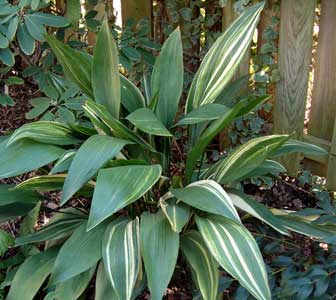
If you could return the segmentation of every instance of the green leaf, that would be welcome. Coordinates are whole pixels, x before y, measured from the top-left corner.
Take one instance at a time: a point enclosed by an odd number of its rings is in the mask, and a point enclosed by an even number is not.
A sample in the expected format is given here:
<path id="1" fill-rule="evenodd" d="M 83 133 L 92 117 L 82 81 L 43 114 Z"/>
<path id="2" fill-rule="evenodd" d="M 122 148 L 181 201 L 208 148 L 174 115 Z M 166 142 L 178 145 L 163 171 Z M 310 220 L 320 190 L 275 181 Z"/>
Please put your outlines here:
<path id="1" fill-rule="evenodd" d="M 109 27 L 107 18 L 105 18 L 98 34 L 93 56 L 92 71 L 92 84 L 94 96 L 96 102 L 105 106 L 111 114 L 111 115 L 117 119 L 119 118 L 120 104 L 120 79 L 118 65 L 118 53 L 117 46 L 113 38 Z"/>
<path id="2" fill-rule="evenodd" d="M 253 139 L 242 145 L 232 152 L 224 159 L 214 165 L 206 172 L 205 177 L 210 178 L 222 184 L 227 184 L 240 179 L 262 164 L 270 155 L 284 143 L 288 140 L 288 135 L 271 135 Z"/>
<path id="3" fill-rule="evenodd" d="M 39 230 L 26 236 L 20 237 L 15 240 L 15 246 L 19 246 L 27 244 L 36 243 L 53 240 L 61 239 L 69 235 L 79 226 L 86 220 L 85 216 L 77 215 L 69 215 L 65 218 L 59 219 L 44 226 Z"/>
<path id="4" fill-rule="evenodd" d="M 57 145 L 66 145 L 79 144 L 81 141 L 74 133 L 70 128 L 63 124 L 58 122 L 44 121 L 39 121 L 37 122 L 29 123 L 22 126 L 16 130 L 11 136 L 8 141 L 8 145 L 14 144 L 23 139 L 27 139 L 35 141 L 41 143 Z"/>
<path id="5" fill-rule="evenodd" d="M 119 153 L 124 146 L 129 142 L 127 141 L 107 136 L 97 135 L 93 135 L 83 143 L 77 152 L 72 162 L 64 184 L 62 197 L 61 200 L 61 205 L 64 205 L 80 188 L 94 176 L 95 176 L 99 169 L 103 167 L 106 163 Z"/>
<path id="6" fill-rule="evenodd" d="M 6 65 L 10 67 L 14 65 L 15 64 L 15 60 L 14 55 L 9 48 L 4 48 L 6 49 L 0 49 L 0 61 L 1 61 Z"/>
<path id="7" fill-rule="evenodd" d="M 95 191 L 94 192 L 88 224 L 88 230 L 90 230 L 107 218 L 140 198 L 157 182 L 161 175 L 161 165 L 130 165 L 128 166 L 124 166 L 101 170 L 98 174 Z"/>
<path id="8" fill-rule="evenodd" d="M 292 153 L 301 152 L 305 154 L 306 155 L 319 156 L 328 155 L 328 152 L 323 149 L 320 147 L 313 144 L 308 143 L 297 140 L 289 139 L 291 140 L 286 141 L 282 146 L 273 153 L 272 157 L 276 157 Z"/>
<path id="9" fill-rule="evenodd" d="M 9 41 L 12 41 L 14 38 L 18 28 L 19 20 L 19 18 L 16 14 L 11 20 L 8 25 L 7 35 L 6 33 L 6 35 Z"/>
<path id="10" fill-rule="evenodd" d="M 86 232 L 87 223 L 85 222 L 77 228 L 69 239 L 62 246 L 57 257 L 52 274 L 51 281 L 53 284 L 63 282 L 78 275 L 94 266 L 102 257 L 101 249 L 102 245 L 102 238 L 107 224 L 102 224 L 89 232 Z"/>
<path id="11" fill-rule="evenodd" d="M 5 106 L 14 106 L 15 104 L 15 103 L 12 97 L 6 94 L 1 95 L 0 93 L 0 105 Z"/>
<path id="12" fill-rule="evenodd" d="M 62 43 L 55 38 L 51 36 L 46 36 L 46 39 L 52 49 L 58 60 L 61 64 L 64 72 L 66 76 L 78 86 L 85 94 L 91 98 L 93 98 L 93 94 L 91 84 L 91 70 L 92 58 L 88 54 L 74 50 L 69 46 Z"/>
<path id="13" fill-rule="evenodd" d="M 155 152 L 155 149 L 144 140 L 138 135 L 132 131 L 122 123 L 116 119 L 104 109 L 104 107 L 89 100 L 84 106 L 84 110 L 91 120 L 101 127 L 98 127 L 103 130 L 107 135 L 112 135 L 118 138 L 125 139 L 138 144 L 151 151 Z"/>
<path id="14" fill-rule="evenodd" d="M 266 223 L 280 233 L 285 235 L 289 235 L 289 233 L 285 226 L 281 222 L 267 207 L 260 203 L 259 203 L 253 198 L 243 193 L 238 191 L 234 191 L 233 193 L 229 193 L 230 198 L 235 206 L 251 215 L 256 218 Z"/>
<path id="15" fill-rule="evenodd" d="M 108 277 L 112 285 L 112 287 L 118 299 L 131 300 L 133 289 L 136 283 L 141 262 L 139 234 L 139 222 L 138 218 L 132 221 L 124 218 L 119 218 L 110 224 L 105 231 L 102 248 L 104 265 Z"/>
<path id="16" fill-rule="evenodd" d="M 187 187 L 179 189 L 172 189 L 171 192 L 180 200 L 195 208 L 211 213 L 221 215 L 225 217 L 229 218 L 235 221 L 240 222 L 239 216 L 236 210 L 233 205 L 231 198 L 229 196 L 219 184 L 214 181 L 210 180 L 202 180 L 189 184 Z"/>
<path id="17" fill-rule="evenodd" d="M 129 113 L 131 113 L 137 109 L 145 107 L 145 100 L 143 96 L 137 87 L 129 80 L 124 76 L 120 73 L 121 95 L 121 104 L 126 108 Z"/>
<path id="18" fill-rule="evenodd" d="M 173 231 L 179 233 L 180 233 L 190 218 L 190 210 L 188 206 L 182 203 L 177 203 L 176 199 L 174 197 L 166 199 L 163 199 L 166 197 L 162 197 L 159 202 L 163 212 L 165 215 L 170 224 Z"/>
<path id="19" fill-rule="evenodd" d="M 99 265 L 96 277 L 95 292 L 95 300 L 118 299 L 114 292 L 112 288 L 111 282 L 109 280 L 106 273 L 103 262 L 102 261 Z"/>
<path id="20" fill-rule="evenodd" d="M 162 123 L 154 113 L 150 109 L 146 108 L 140 108 L 133 112 L 125 118 L 129 121 L 137 128 L 144 132 L 152 135 L 161 136 L 172 136 L 172 135 Z"/>
<path id="21" fill-rule="evenodd" d="M 0 211 L 0 223 L 15 219 L 16 217 L 23 216 L 27 215 L 35 206 L 35 204 L 31 203 L 24 203 L 17 202 L 15 203 L 4 205 L 2 205 Z"/>
<path id="22" fill-rule="evenodd" d="M 193 110 L 181 119 L 175 126 L 178 126 L 196 124 L 208 121 L 215 120 L 223 116 L 229 109 L 230 108 L 224 105 L 213 103 L 209 103 Z"/>
<path id="23" fill-rule="evenodd" d="M 196 216 L 196 223 L 207 246 L 217 262 L 230 274 L 258 300 L 271 300 L 271 295 L 268 283 L 268 279 L 264 262 L 257 244 L 250 232 L 244 226 L 226 218 L 214 216 L 207 218 L 203 218 Z"/>
<path id="24" fill-rule="evenodd" d="M 77 151 L 75 150 L 68 150 L 61 156 L 55 164 L 54 166 L 49 173 L 49 175 L 52 175 L 66 171 L 70 168 L 72 162 L 75 155 Z"/>
<path id="25" fill-rule="evenodd" d="M 8 294 L 6 300 L 33 300 L 36 294 L 42 285 L 49 274 L 51 273 L 56 256 L 58 252 L 58 248 L 50 248 L 50 249 L 34 255 L 25 260 L 25 261 L 19 268 L 15 275 Z"/>
<path id="26" fill-rule="evenodd" d="M 192 273 L 194 281 L 196 285 L 200 290 L 204 300 L 218 300 L 219 273 L 218 266 L 213 257 L 210 253 L 205 244 L 199 232 L 195 231 L 189 231 L 181 237 L 180 248 L 187 261 L 189 267 Z"/>
<path id="27" fill-rule="evenodd" d="M 90 269 L 66 281 L 56 285 L 55 290 L 47 295 L 43 300 L 77 300 L 81 296 L 88 286 L 94 274 L 95 274 L 96 266 L 95 266 Z"/>
<path id="28" fill-rule="evenodd" d="M 47 13 L 37 12 L 32 14 L 33 17 L 35 21 L 45 25 L 53 27 L 64 27 L 69 25 L 70 23 L 67 19 L 61 16 L 51 14 Z"/>
<path id="29" fill-rule="evenodd" d="M 35 42 L 34 38 L 30 35 L 26 26 L 25 23 L 20 22 L 19 26 L 18 27 L 17 38 L 19 45 L 21 49 L 24 54 L 29 55 L 33 54 L 35 50 Z"/>
<path id="30" fill-rule="evenodd" d="M 140 231 L 141 251 L 144 263 L 148 281 L 148 287 L 150 291 L 150 298 L 153 300 L 161 300 L 166 289 L 173 274 L 177 260 L 179 245 L 179 233 L 173 232 L 169 223 L 166 219 L 162 211 L 155 214 L 144 212 L 141 217 Z"/>
<path id="31" fill-rule="evenodd" d="M 30 35 L 36 40 L 40 41 L 44 41 L 45 40 L 45 36 L 47 33 L 44 27 L 34 15 L 30 15 L 26 14 L 28 15 L 24 15 L 25 24 Z"/>
<path id="32" fill-rule="evenodd" d="M 71 21 L 72 25 L 78 27 L 78 24 L 81 17 L 81 5 L 80 0 L 68 0 L 66 3 L 66 14 L 67 18 Z"/>
<path id="33" fill-rule="evenodd" d="M 232 24 L 216 41 L 202 61 L 201 65 L 193 80 L 188 96 L 186 109 L 187 113 L 193 109 L 208 103 L 213 103 L 230 81 L 235 73 L 251 42 L 254 32 L 259 20 L 259 16 L 264 6 L 263 1 L 245 10 Z"/>
<path id="34" fill-rule="evenodd" d="M 4 255 L 8 249 L 10 247 L 14 245 L 14 237 L 5 231 L 4 230 L 0 230 L 0 257 Z"/>
<path id="35" fill-rule="evenodd" d="M 25 141 L 21 141 L 7 147 L 7 137 L 4 141 L 0 142 L 0 179 L 4 178 L 13 177 L 30 171 L 35 170 L 43 166 L 48 164 L 57 159 L 64 153 L 64 150 L 56 146 L 51 145 L 32 142 Z"/>
<path id="36" fill-rule="evenodd" d="M 260 164 L 260 165 L 250 172 L 242 177 L 242 179 L 248 178 L 252 178 L 266 175 L 270 174 L 277 175 L 280 173 L 284 173 L 287 171 L 285 167 L 281 164 L 278 162 L 271 160 L 265 160 L 264 162 Z"/>
<path id="37" fill-rule="evenodd" d="M 9 41 L 7 37 L 3 34 L 0 31 L 0 48 L 3 49 L 8 47 L 9 45 Z"/>
<path id="38" fill-rule="evenodd" d="M 167 128 L 171 127 L 176 115 L 183 87 L 183 77 L 184 73 L 183 66 L 183 53 L 180 29 L 178 27 L 169 37 L 164 44 L 159 55 L 156 59 L 152 74 L 151 81 L 152 95 L 158 95 L 158 100 L 156 109 L 156 113 L 161 121 Z"/>
<path id="39" fill-rule="evenodd" d="M 0 184 L 0 207 L 6 205 L 16 203 L 16 202 L 21 203 L 30 203 L 34 205 L 40 200 L 41 200 L 41 195 L 39 194 L 35 191 L 29 191 L 13 190 L 14 185 L 6 184 Z"/>

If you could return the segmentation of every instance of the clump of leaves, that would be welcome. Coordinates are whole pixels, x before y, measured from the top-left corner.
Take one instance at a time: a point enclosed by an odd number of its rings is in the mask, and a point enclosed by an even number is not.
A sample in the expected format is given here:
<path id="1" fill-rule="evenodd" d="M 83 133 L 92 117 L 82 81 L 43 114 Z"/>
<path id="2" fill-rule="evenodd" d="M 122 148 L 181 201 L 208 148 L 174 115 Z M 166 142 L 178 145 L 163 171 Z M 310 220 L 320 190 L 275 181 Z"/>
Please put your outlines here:
<path id="1" fill-rule="evenodd" d="M 252 38 L 263 4 L 258 4 L 246 10 L 216 42 L 205 57 L 191 85 L 183 118 L 176 122 L 183 86 L 183 64 L 181 36 L 178 27 L 169 37 L 155 63 L 151 77 L 150 96 L 144 97 L 135 85 L 119 73 L 117 49 L 106 20 L 100 29 L 93 56 L 73 49 L 50 36 L 46 38 L 62 65 L 65 75 L 77 85 L 87 98 L 83 108 L 91 126 L 43 121 L 26 124 L 9 136 L 0 139 L 0 178 L 6 178 L 41 168 L 45 172 L 45 166 L 57 160 L 50 174 L 33 177 L 14 187 L 2 185 L 0 197 L 0 222 L 28 213 L 42 197 L 38 192 L 62 190 L 58 211 L 52 221 L 34 233 L 20 236 L 15 242 L 16 246 L 45 243 L 44 250 L 27 258 L 14 275 L 7 298 L 11 300 L 32 300 L 49 275 L 47 299 L 77 299 L 86 289 L 98 266 L 95 300 L 113 298 L 133 300 L 147 285 L 153 300 L 162 298 L 179 262 L 179 254 L 186 260 L 193 279 L 205 300 L 217 300 L 219 289 L 219 265 L 231 275 L 258 300 L 271 300 L 271 295 L 265 265 L 257 244 L 252 235 L 243 224 L 237 208 L 268 224 L 283 234 L 288 234 L 290 229 L 322 239 L 328 238 L 335 231 L 322 225 L 313 226 L 307 221 L 284 211 L 271 211 L 254 199 L 231 188 L 238 182 L 253 172 L 269 172 L 264 163 L 270 158 L 297 151 L 318 155 L 326 153 L 318 147 L 292 140 L 286 135 L 276 135 L 256 138 L 241 146 L 224 159 L 204 169 L 199 163 L 211 140 L 235 119 L 247 113 L 269 97 L 264 96 L 242 101 L 231 108 L 217 102 L 218 97 L 230 81 Z M 170 161 L 174 132 L 184 127 L 189 131 L 187 156 L 182 176 L 172 178 Z M 82 203 L 78 196 L 90 198 L 90 207 L 85 204 L 79 212 L 69 211 L 65 208 L 72 203 Z"/>

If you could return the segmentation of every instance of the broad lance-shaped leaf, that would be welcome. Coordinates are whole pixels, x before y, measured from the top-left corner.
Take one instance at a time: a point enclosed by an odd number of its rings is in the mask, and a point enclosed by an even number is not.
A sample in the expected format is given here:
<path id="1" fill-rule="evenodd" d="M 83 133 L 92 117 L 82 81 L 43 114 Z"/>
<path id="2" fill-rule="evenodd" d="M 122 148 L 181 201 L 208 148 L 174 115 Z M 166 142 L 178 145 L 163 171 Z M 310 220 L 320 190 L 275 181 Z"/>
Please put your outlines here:
<path id="1" fill-rule="evenodd" d="M 231 198 L 229 196 L 219 184 L 214 181 L 210 180 L 202 180 L 189 184 L 187 187 L 179 189 L 172 189 L 171 191 L 178 199 L 187 204 L 203 211 L 224 216 L 233 220 L 240 222 L 239 216 L 236 210 L 233 205 Z"/>
<path id="2" fill-rule="evenodd" d="M 201 65 L 193 80 L 187 100 L 186 111 L 189 112 L 193 109 L 208 103 L 213 103 L 231 79 L 239 65 L 245 53 L 249 46 L 259 19 L 259 16 L 264 6 L 263 2 L 245 10 L 240 16 L 216 41 L 203 60 Z"/>
<path id="3" fill-rule="evenodd" d="M 138 218 L 132 221 L 125 218 L 119 218 L 111 223 L 106 229 L 103 241 L 102 252 L 105 269 L 115 294 L 116 294 L 118 299 L 131 300 L 132 296 L 132 292 L 136 282 L 141 262 L 139 234 L 139 222 Z"/>
<path id="4" fill-rule="evenodd" d="M 77 228 L 69 239 L 62 246 L 57 257 L 52 273 L 51 280 L 52 284 L 63 282 L 80 274 L 93 266 L 101 259 L 102 255 L 101 251 L 103 234 L 106 228 L 106 223 L 102 224 L 89 232 L 86 232 L 87 222 L 85 222 Z"/>
<path id="5" fill-rule="evenodd" d="M 49 173 L 49 175 L 52 175 L 66 171 L 70 168 L 72 161 L 77 151 L 75 150 L 68 150 L 60 157 L 54 165 L 54 166 Z"/>
<path id="6" fill-rule="evenodd" d="M 125 139 L 138 144 L 150 151 L 155 152 L 155 149 L 143 139 L 118 120 L 108 113 L 104 107 L 98 104 L 91 101 L 87 101 L 83 108 L 85 112 L 94 124 L 106 134 L 108 135 L 112 135 L 118 138 Z"/>
<path id="7" fill-rule="evenodd" d="M 0 179 L 16 176 L 30 171 L 35 170 L 52 162 L 60 157 L 65 151 L 65 150 L 53 145 L 38 143 L 30 141 L 20 141 L 12 145 L 7 145 L 8 138 L 7 138 L 0 141 Z"/>
<path id="8" fill-rule="evenodd" d="M 235 192 L 229 193 L 229 195 L 234 205 L 240 209 L 246 212 L 262 221 L 266 223 L 282 234 L 289 235 L 289 233 L 285 226 L 281 222 L 277 217 L 273 215 L 273 213 L 262 204 L 257 202 L 256 200 L 249 196 L 243 193 L 238 191 L 233 191 Z"/>
<path id="9" fill-rule="evenodd" d="M 121 74 L 120 73 L 121 94 L 121 103 L 126 109 L 129 113 L 131 113 L 136 110 L 140 108 L 142 108 L 146 106 L 145 98 L 139 90 L 131 81 Z"/>
<path id="10" fill-rule="evenodd" d="M 148 281 L 148 285 L 150 292 L 150 296 L 152 300 L 161 300 L 166 289 L 173 274 L 177 260 L 179 245 L 179 234 L 173 231 L 169 223 L 161 210 L 155 214 L 151 214 L 147 212 L 144 212 L 141 217 L 140 231 L 141 251 L 144 263 Z"/>
<path id="11" fill-rule="evenodd" d="M 78 216 L 73 215 L 69 217 L 60 219 L 49 224 L 43 227 L 39 230 L 31 234 L 21 237 L 20 237 L 15 240 L 15 244 L 18 246 L 32 243 L 36 243 L 44 241 L 48 241 L 63 238 L 69 235 L 79 226 L 86 220 L 86 217 L 78 215 Z"/>
<path id="12" fill-rule="evenodd" d="M 223 116 L 223 114 L 227 112 L 230 108 L 224 105 L 220 104 L 213 103 L 209 103 L 195 109 L 190 112 L 179 121 L 175 126 L 187 125 L 196 124 L 217 119 Z"/>
<path id="13" fill-rule="evenodd" d="M 70 23 L 67 19 L 61 16 L 50 14 L 38 12 L 36 12 L 31 15 L 35 18 L 33 19 L 45 25 L 55 27 L 64 27 L 69 25 Z"/>
<path id="14" fill-rule="evenodd" d="M 200 233 L 196 231 L 192 230 L 187 232 L 183 235 L 181 239 L 180 246 L 182 252 L 186 259 L 192 274 L 194 282 L 199 289 L 203 297 L 203 300 L 218 300 L 218 294 L 219 274 L 218 265 L 215 261 L 204 242 Z"/>
<path id="15" fill-rule="evenodd" d="M 161 122 L 157 116 L 151 110 L 147 108 L 140 108 L 129 115 L 125 118 L 129 121 L 137 128 L 144 132 L 152 135 L 161 136 L 173 136 Z"/>
<path id="16" fill-rule="evenodd" d="M 109 27 L 107 18 L 105 18 L 98 34 L 93 56 L 92 69 L 92 84 L 95 101 L 100 104 L 104 105 L 113 116 L 118 119 L 119 118 L 120 104 L 120 81 L 118 65 L 118 52 L 116 44 L 113 38 Z"/>
<path id="17" fill-rule="evenodd" d="M 305 154 L 306 155 L 319 156 L 328 155 L 328 152 L 322 148 L 313 144 L 308 143 L 297 140 L 289 139 L 291 140 L 286 141 L 282 146 L 273 153 L 272 157 L 276 157 L 292 153 L 301 152 Z"/>
<path id="18" fill-rule="evenodd" d="M 257 244 L 250 232 L 242 225 L 227 218 L 216 216 L 212 216 L 207 218 L 203 218 L 196 216 L 196 223 L 207 246 L 217 262 L 230 274 L 258 300 L 271 300 L 271 295 L 268 283 L 268 279 L 264 262 Z"/>
<path id="19" fill-rule="evenodd" d="M 130 142 L 112 137 L 100 135 L 94 135 L 84 142 L 77 152 L 71 164 L 68 174 L 64 183 L 61 205 L 65 204 L 76 192 L 98 172 L 98 170 L 102 167 L 117 154 L 118 154 L 125 145 Z"/>
<path id="20" fill-rule="evenodd" d="M 27 124 L 26 124 L 17 129 L 9 138 L 8 145 L 12 144 L 23 139 L 27 139 L 42 143 L 57 145 L 66 145 L 77 144 L 81 142 L 80 137 L 76 136 L 70 128 L 63 124 L 58 122 L 44 121 L 39 121 Z"/>
<path id="21" fill-rule="evenodd" d="M 157 182 L 161 175 L 162 170 L 160 165 L 131 165 L 127 166 L 123 166 L 100 170 L 97 178 L 95 191 L 94 191 L 87 229 L 90 230 L 107 218 L 140 198 Z"/>
<path id="22" fill-rule="evenodd" d="M 0 207 L 6 205 L 16 203 L 30 203 L 34 205 L 40 200 L 42 199 L 42 196 L 35 191 L 19 190 L 12 190 L 15 186 L 11 184 L 0 184 Z"/>
<path id="23" fill-rule="evenodd" d="M 177 199 L 174 197 L 165 198 L 164 196 L 160 199 L 159 203 L 162 210 L 165 215 L 171 226 L 173 231 L 178 233 L 182 231 L 183 228 L 186 224 L 190 218 L 190 211 L 189 206 L 188 206 L 183 203 L 177 203 Z"/>
<path id="24" fill-rule="evenodd" d="M 55 38 L 51 36 L 46 36 L 46 39 L 52 49 L 58 60 L 61 64 L 64 72 L 67 77 L 75 83 L 76 83 L 81 90 L 89 97 L 93 98 L 93 95 L 91 83 L 91 66 L 92 60 L 90 56 L 86 53 L 82 53 L 73 49 L 69 46 L 62 43 Z"/>
<path id="25" fill-rule="evenodd" d="M 51 248 L 49 249 L 29 257 L 24 262 L 19 268 L 15 275 L 13 280 L 8 294 L 6 300 L 31 300 L 35 299 L 35 296 L 47 277 L 51 272 L 58 252 L 58 248 Z"/>
<path id="26" fill-rule="evenodd" d="M 95 266 L 90 269 L 66 281 L 56 285 L 55 290 L 47 294 L 44 300 L 59 300 L 63 299 L 70 300 L 77 300 L 81 296 L 88 286 L 94 274 L 95 274 L 96 266 Z"/>
<path id="27" fill-rule="evenodd" d="M 257 167 L 247 174 L 242 177 L 241 179 L 251 178 L 268 175 L 272 174 L 273 175 L 277 175 L 280 173 L 284 173 L 287 171 L 285 167 L 281 164 L 278 162 L 271 160 L 267 159 Z"/>
<path id="28" fill-rule="evenodd" d="M 256 168 L 265 161 L 268 156 L 269 156 L 284 143 L 288 140 L 288 135 L 271 135 L 269 136 L 261 137 L 250 140 L 229 154 L 228 157 L 213 165 L 204 176 L 206 178 L 210 178 L 222 184 L 227 184 L 241 178 Z"/>
<path id="29" fill-rule="evenodd" d="M 180 98 L 182 94 L 184 69 L 183 71 L 183 53 L 180 29 L 178 27 L 169 37 L 164 44 L 160 53 L 156 60 L 153 70 L 151 80 L 152 95 L 158 95 L 156 111 L 159 118 L 165 126 L 169 128 L 173 124 L 178 108 Z"/>

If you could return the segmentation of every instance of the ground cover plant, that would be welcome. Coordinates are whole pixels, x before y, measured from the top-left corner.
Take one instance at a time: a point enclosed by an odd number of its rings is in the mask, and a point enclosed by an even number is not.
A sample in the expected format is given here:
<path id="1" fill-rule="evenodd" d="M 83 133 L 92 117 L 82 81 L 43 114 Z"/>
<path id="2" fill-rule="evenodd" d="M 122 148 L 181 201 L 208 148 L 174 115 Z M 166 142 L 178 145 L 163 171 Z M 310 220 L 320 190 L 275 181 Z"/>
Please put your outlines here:
<path id="1" fill-rule="evenodd" d="M 332 241 L 336 229 L 329 224 L 315 223 L 301 215 L 278 209 L 271 210 L 237 188 L 240 181 L 284 170 L 283 166 L 273 159 L 292 152 L 304 152 L 314 156 L 326 154 L 318 147 L 292 139 L 287 135 L 271 135 L 250 140 L 211 166 L 204 157 L 210 142 L 233 121 L 249 112 L 268 99 L 267 95 L 242 99 L 232 107 L 223 105 L 222 91 L 230 86 L 230 81 L 251 41 L 263 4 L 259 4 L 247 9 L 214 44 L 205 57 L 191 85 L 183 114 L 179 111 L 183 87 L 183 62 L 181 36 L 178 28 L 169 36 L 154 64 L 150 87 L 143 92 L 119 72 L 118 51 L 107 22 L 103 22 L 98 35 L 93 55 L 69 47 L 52 36 L 45 37 L 61 65 L 67 78 L 75 83 L 85 98 L 81 122 L 38 121 L 26 124 L 0 140 L 0 179 L 9 178 L 32 171 L 37 175 L 17 185 L 4 184 L 0 186 L 0 223 L 27 214 L 26 224 L 44 209 L 54 213 L 50 222 L 34 232 L 23 230 L 14 242 L 7 233 L 0 233 L 4 253 L 7 248 L 19 249 L 22 254 L 5 263 L 10 267 L 1 288 L 9 288 L 6 300 L 32 300 L 41 290 L 45 299 L 78 299 L 89 286 L 95 275 L 95 299 L 135 299 L 147 286 L 152 300 L 161 300 L 172 277 L 186 261 L 190 275 L 201 297 L 206 300 L 215 300 L 222 291 L 219 281 L 222 270 L 238 281 L 255 299 L 264 300 L 272 299 L 266 267 L 256 241 L 243 223 L 250 215 L 284 235 L 290 235 L 290 231 L 308 235 L 320 241 Z M 187 149 L 186 160 L 180 158 L 179 169 L 175 170 L 173 151 L 178 142 Z M 187 141 L 175 137 L 180 131 L 187 132 Z M 49 192 L 62 191 L 60 201 Z"/>

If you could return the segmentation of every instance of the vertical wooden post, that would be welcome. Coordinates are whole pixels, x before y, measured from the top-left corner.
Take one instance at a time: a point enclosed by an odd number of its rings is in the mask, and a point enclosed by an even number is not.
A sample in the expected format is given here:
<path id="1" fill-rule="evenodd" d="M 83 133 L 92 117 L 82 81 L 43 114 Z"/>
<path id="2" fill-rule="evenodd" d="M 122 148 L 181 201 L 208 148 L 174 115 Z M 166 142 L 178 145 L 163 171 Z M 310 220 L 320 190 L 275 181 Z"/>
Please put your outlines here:
<path id="1" fill-rule="evenodd" d="M 317 54 L 314 76 L 313 94 L 308 129 L 309 134 L 316 137 L 330 141 L 335 133 L 333 133 L 336 113 L 336 30 L 336 0 L 322 0 Z"/>
<path id="2" fill-rule="evenodd" d="M 314 24 L 316 0 L 281 0 L 281 7 L 280 33 L 279 42 L 279 59 L 278 63 L 281 79 L 276 88 L 276 99 L 274 109 L 274 133 L 285 133 L 289 134 L 293 133 L 293 138 L 301 139 L 303 137 L 304 117 L 306 106 L 309 72 L 312 53 L 313 25 Z M 281 161 L 287 168 L 290 174 L 295 174 L 298 170 L 300 155 L 290 155 Z"/>
<path id="3" fill-rule="evenodd" d="M 330 150 L 328 163 L 326 179 L 326 185 L 327 189 L 334 191 L 336 191 L 336 121 L 335 119 L 334 126 L 333 135 L 331 143 L 331 150 Z"/>
<path id="4" fill-rule="evenodd" d="M 150 0 L 122 0 L 121 3 L 122 18 L 123 26 L 127 21 L 127 20 L 132 18 L 136 23 L 141 19 L 145 17 L 148 17 L 151 22 L 152 18 L 152 1 Z"/>

